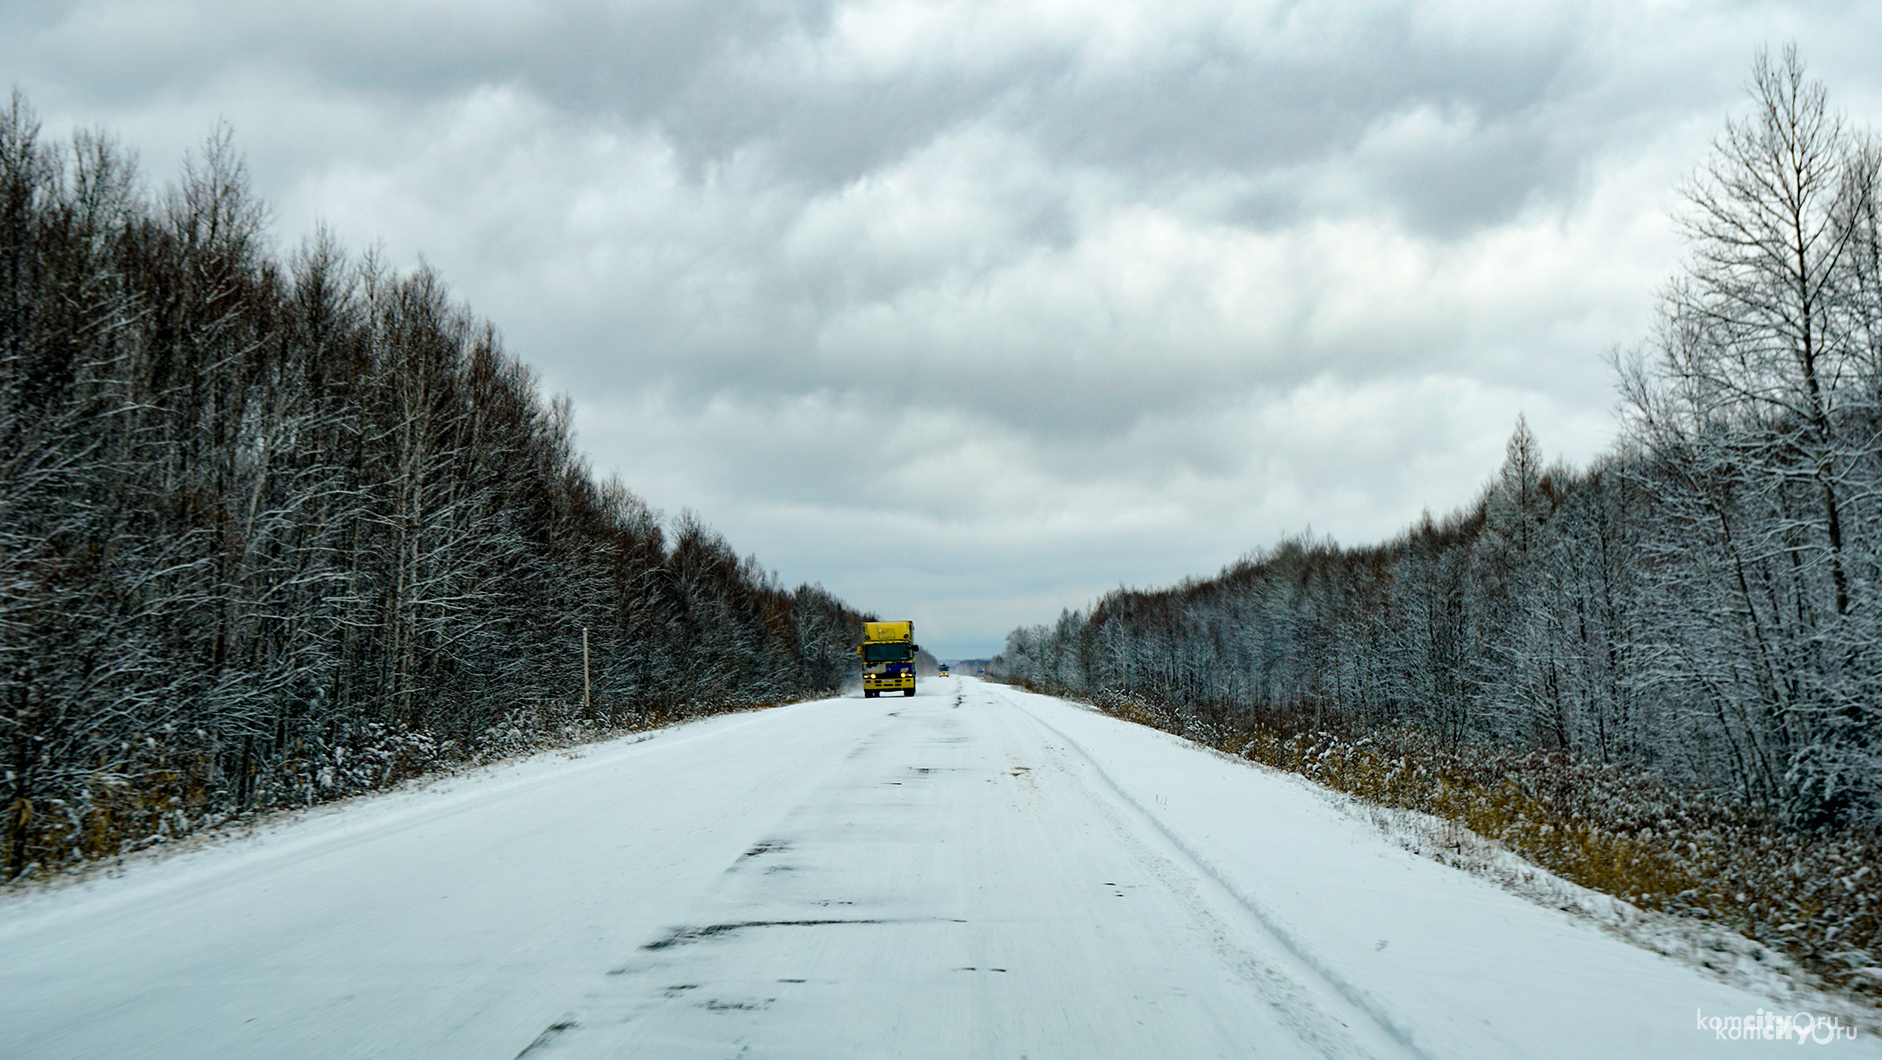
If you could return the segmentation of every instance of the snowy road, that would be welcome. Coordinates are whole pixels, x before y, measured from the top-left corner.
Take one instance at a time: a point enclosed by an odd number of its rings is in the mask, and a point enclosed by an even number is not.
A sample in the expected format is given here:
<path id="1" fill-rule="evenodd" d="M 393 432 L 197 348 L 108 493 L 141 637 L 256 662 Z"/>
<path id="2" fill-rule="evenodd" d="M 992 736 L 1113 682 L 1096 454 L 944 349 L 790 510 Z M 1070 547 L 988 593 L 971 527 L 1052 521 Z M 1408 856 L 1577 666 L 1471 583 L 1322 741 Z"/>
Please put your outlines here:
<path id="1" fill-rule="evenodd" d="M 547 756 L 320 813 L 262 835 L 137 867 L 131 874 L 0 903 L 0 1057 L 845 1057 L 1644 1056 L 1797 1055 L 1794 1042 L 1718 1042 L 1695 1018 L 1749 1014 L 1772 1004 L 1404 851 L 1306 785 L 1056 701 L 964 679 L 929 680 L 915 699 L 836 699 L 697 723 L 642 739 Z M 1874 1038 L 1824 1046 L 1835 1055 L 1878 1056 Z"/>

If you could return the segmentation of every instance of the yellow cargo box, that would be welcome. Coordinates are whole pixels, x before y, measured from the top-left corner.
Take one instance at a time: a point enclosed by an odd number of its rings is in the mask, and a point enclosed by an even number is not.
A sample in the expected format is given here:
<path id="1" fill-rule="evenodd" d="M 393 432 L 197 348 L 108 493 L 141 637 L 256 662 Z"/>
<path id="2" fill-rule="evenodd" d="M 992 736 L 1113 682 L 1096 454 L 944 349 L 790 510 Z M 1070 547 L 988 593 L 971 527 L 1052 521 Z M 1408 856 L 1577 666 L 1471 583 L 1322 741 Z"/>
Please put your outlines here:
<path id="1" fill-rule="evenodd" d="M 912 621 L 890 622 L 864 622 L 864 640 L 872 642 L 912 641 Z"/>

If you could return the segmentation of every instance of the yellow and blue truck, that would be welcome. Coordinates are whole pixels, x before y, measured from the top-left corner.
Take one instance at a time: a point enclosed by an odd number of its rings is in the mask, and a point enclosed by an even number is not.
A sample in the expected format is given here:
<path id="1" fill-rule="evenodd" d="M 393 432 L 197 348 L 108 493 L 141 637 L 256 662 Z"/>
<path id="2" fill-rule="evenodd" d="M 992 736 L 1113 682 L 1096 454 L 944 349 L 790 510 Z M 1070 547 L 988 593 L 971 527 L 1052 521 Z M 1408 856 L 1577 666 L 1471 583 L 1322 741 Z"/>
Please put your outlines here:
<path id="1" fill-rule="evenodd" d="M 899 691 L 906 696 L 915 696 L 914 655 L 920 649 L 913 641 L 913 621 L 893 621 L 889 622 L 864 622 L 864 642 L 857 650 L 863 661 L 864 698 L 873 698 L 885 692 Z"/>

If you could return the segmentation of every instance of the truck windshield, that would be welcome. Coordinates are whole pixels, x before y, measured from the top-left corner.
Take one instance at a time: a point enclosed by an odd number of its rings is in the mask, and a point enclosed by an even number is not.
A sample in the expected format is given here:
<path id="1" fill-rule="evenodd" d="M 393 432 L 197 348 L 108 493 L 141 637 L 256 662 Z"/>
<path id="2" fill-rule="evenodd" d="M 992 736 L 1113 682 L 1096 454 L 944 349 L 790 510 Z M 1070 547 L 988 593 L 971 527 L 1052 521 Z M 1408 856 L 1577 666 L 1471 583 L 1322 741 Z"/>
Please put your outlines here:
<path id="1" fill-rule="evenodd" d="M 864 644 L 864 661 L 868 663 L 899 661 L 908 661 L 911 657 L 910 645 L 903 643 L 888 643 L 884 644 Z"/>

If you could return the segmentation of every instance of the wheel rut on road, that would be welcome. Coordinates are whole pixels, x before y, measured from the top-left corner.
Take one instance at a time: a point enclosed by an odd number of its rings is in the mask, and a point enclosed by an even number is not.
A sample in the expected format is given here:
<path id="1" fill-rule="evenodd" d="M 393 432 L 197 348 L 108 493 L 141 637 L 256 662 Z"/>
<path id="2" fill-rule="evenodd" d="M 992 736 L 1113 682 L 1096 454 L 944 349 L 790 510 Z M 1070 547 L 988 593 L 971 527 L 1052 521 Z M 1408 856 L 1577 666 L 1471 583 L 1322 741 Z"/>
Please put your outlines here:
<path id="1" fill-rule="evenodd" d="M 1427 1058 L 1410 1033 L 1396 1024 L 1370 997 L 1328 969 L 1253 898 L 1241 892 L 1198 851 L 1117 783 L 1103 766 L 1066 733 L 994 691 L 990 696 L 1010 706 L 1051 735 L 1060 751 L 1080 761 L 1079 775 L 1102 785 L 1123 841 L 1145 844 L 1144 856 L 1166 862 L 1171 870 L 1165 884 L 1191 897 L 1192 910 L 1199 919 L 1241 920 L 1266 940 L 1241 954 L 1225 949 L 1224 957 L 1272 991 L 1297 996 L 1302 985 L 1312 982 L 1338 998 L 1329 1006 L 1323 996 L 1318 1003 L 1289 1009 L 1290 1019 L 1321 1012 L 1347 1029 L 1363 1023 L 1373 1032 L 1373 1047 L 1379 1054 Z"/>

